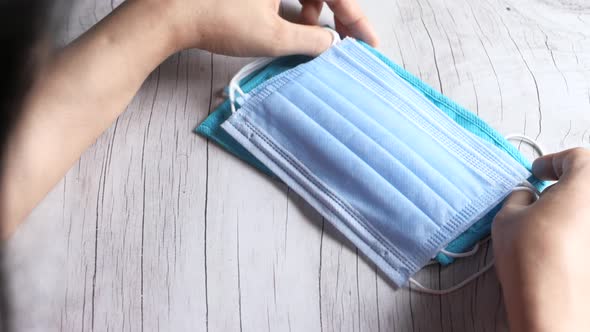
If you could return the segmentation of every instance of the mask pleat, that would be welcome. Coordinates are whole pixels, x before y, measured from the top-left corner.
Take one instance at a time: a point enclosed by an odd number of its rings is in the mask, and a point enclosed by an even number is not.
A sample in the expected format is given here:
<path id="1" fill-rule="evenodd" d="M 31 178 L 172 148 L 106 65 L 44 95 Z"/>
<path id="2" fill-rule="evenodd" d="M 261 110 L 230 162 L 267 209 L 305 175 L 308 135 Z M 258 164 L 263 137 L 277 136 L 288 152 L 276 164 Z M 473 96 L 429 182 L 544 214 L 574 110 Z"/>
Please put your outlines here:
<path id="1" fill-rule="evenodd" d="M 456 141 L 465 146 L 478 146 L 482 144 L 486 146 L 479 153 L 490 159 L 494 160 L 497 166 L 496 171 L 503 173 L 509 173 L 509 176 L 521 176 L 525 173 L 518 163 L 508 162 L 512 159 L 500 158 L 497 157 L 497 148 L 491 145 L 459 127 L 454 125 L 453 121 L 429 100 L 418 91 L 410 86 L 406 81 L 402 79 L 381 61 L 370 61 L 372 60 L 378 60 L 364 48 L 354 43 L 345 43 L 342 49 L 337 49 L 331 57 L 337 59 L 339 64 L 343 64 L 347 69 L 354 68 L 362 71 L 364 75 L 370 76 L 373 80 L 386 90 L 389 96 L 394 96 L 403 99 L 409 105 L 415 109 L 421 110 L 420 115 L 428 116 L 432 122 L 440 124 L 440 127 L 448 131 L 448 136 L 456 139 Z"/>
<path id="2" fill-rule="evenodd" d="M 463 194 L 457 191 L 454 186 L 447 187 L 447 191 L 439 194 L 432 189 L 425 181 L 428 177 L 422 179 L 414 174 L 412 170 L 399 161 L 397 156 L 401 154 L 398 147 L 390 151 L 377 143 L 357 127 L 364 119 L 360 119 L 355 123 L 350 122 L 343 115 L 349 112 L 350 108 L 340 108 L 336 111 L 312 93 L 307 90 L 300 83 L 294 83 L 283 89 L 286 94 L 296 93 L 292 90 L 302 90 L 295 92 L 303 98 L 290 101 L 315 122 L 355 154 L 392 186 L 405 196 L 419 209 L 426 212 L 433 221 L 448 219 L 448 209 L 454 213 L 456 209 L 462 209 L 470 200 Z M 438 177 L 430 177 L 430 180 L 440 181 Z M 455 203 L 450 206 L 449 202 Z"/>
<path id="3" fill-rule="evenodd" d="M 410 200 L 351 150 L 349 146 L 344 144 L 331 134 L 321 125 L 308 116 L 281 94 L 273 94 L 267 98 L 266 106 L 257 112 L 253 121 L 258 122 L 256 118 L 263 117 L 267 125 L 260 127 L 270 136 L 284 143 L 282 147 L 291 153 L 308 168 L 332 190 L 339 193 L 343 200 L 348 202 L 379 229 L 384 232 L 402 233 L 410 241 L 415 236 L 426 233 L 436 227 L 436 223 Z M 415 224 L 402 222 L 406 220 L 418 220 L 429 221 Z M 272 105 L 282 104 L 280 112 L 273 112 Z M 399 182 L 398 187 L 407 185 Z M 427 200 L 431 196 L 424 196 Z M 373 189 L 380 188 L 379 192 Z"/>
<path id="4" fill-rule="evenodd" d="M 442 156 L 438 154 L 436 148 L 429 151 L 415 151 L 418 147 L 427 144 L 433 145 L 437 143 L 424 136 L 414 137 L 412 130 L 412 124 L 405 123 L 403 118 L 400 118 L 391 112 L 387 114 L 387 120 L 378 121 L 374 119 L 386 115 L 384 112 L 390 110 L 386 106 L 361 109 L 364 101 L 371 100 L 374 105 L 375 98 L 371 93 L 360 88 L 342 91 L 349 98 L 338 98 L 339 93 L 313 75 L 303 75 L 296 83 L 312 93 L 325 104 L 338 112 L 343 117 L 387 151 L 407 168 L 423 181 L 428 182 L 431 189 L 441 197 L 446 196 L 458 197 L 475 195 L 477 191 L 473 188 L 464 188 L 458 189 L 449 179 L 452 175 L 453 163 L 456 163 L 455 170 L 461 169 L 462 165 L 455 160 L 445 160 L 448 168 L 441 168 L 433 167 L 432 160 Z M 459 208 L 458 204 L 453 206 L 455 210 Z M 440 169 L 447 172 L 441 174 Z"/>
<path id="5" fill-rule="evenodd" d="M 337 95 L 344 96 L 339 98 L 325 98 L 329 102 L 337 103 L 346 100 L 363 110 L 364 116 L 380 120 L 378 121 L 389 133 L 394 133 L 410 147 L 413 155 L 418 155 L 435 167 L 441 162 L 445 163 L 444 167 L 437 167 L 439 173 L 461 192 L 471 197 L 475 197 L 481 192 L 482 188 L 472 187 L 467 183 L 477 183 L 481 175 L 469 168 L 466 173 L 465 163 L 457 158 L 450 158 L 445 146 L 422 129 L 420 125 L 411 119 L 407 118 L 401 110 L 403 103 L 388 102 L 377 96 L 367 87 L 361 85 L 354 79 L 335 67 L 324 67 L 323 71 L 301 78 L 305 80 L 308 76 L 315 76 L 317 81 L 325 81 L 331 79 L 336 79 L 343 84 Z M 462 176 L 469 181 L 454 183 L 453 178 L 457 172 L 463 172 Z M 317 88 L 316 84 L 308 82 L 307 86 Z"/>
<path id="6" fill-rule="evenodd" d="M 497 165 L 496 161 L 498 158 L 489 154 L 486 147 L 481 144 L 473 145 L 465 144 L 463 139 L 464 133 L 455 135 L 445 126 L 438 125 L 431 115 L 425 112 L 421 109 L 415 109 L 403 99 L 393 93 L 375 78 L 375 73 L 362 74 L 362 68 L 355 67 L 346 62 L 330 63 L 324 60 L 326 69 L 331 68 L 344 74 L 349 75 L 357 82 L 356 87 L 360 84 L 365 86 L 376 95 L 375 96 L 389 104 L 391 109 L 394 111 L 402 112 L 406 118 L 419 126 L 423 135 L 429 136 L 439 143 L 439 146 L 445 150 L 466 166 L 474 175 L 479 177 L 489 184 L 493 184 L 508 185 L 501 180 L 506 178 L 506 171 Z M 473 157 L 474 155 L 491 160 L 484 163 L 479 162 Z M 478 151 L 474 151 L 474 146 L 479 146 L 483 148 Z M 318 66 L 318 62 L 312 64 Z"/>
<path id="7" fill-rule="evenodd" d="M 387 72 L 377 64 L 378 60 L 356 50 L 354 40 L 345 40 L 317 58 L 269 79 L 245 96 L 243 106 L 221 126 L 234 138 L 318 210 L 400 286 L 443 247 L 499 203 L 515 186 L 530 175 L 506 154 L 466 132 L 417 92 L 409 90 L 391 70 Z"/>

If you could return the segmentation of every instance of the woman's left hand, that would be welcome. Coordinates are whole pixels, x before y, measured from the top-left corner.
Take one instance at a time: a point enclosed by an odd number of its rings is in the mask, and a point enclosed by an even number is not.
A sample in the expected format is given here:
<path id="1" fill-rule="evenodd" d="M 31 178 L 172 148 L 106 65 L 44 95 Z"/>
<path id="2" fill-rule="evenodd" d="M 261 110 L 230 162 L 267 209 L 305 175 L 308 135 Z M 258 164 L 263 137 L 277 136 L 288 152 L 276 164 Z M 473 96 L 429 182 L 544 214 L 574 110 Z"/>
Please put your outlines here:
<path id="1" fill-rule="evenodd" d="M 336 28 L 339 33 L 360 39 L 374 46 L 378 43 L 375 33 L 355 0 L 301 0 L 302 10 L 299 19 L 300 24 L 289 22 L 279 16 L 280 0 L 166 0 L 133 0 L 143 1 L 163 15 L 163 22 L 169 27 L 174 51 L 189 48 L 200 48 L 216 53 L 239 56 L 275 56 L 293 54 L 317 55 L 329 47 L 332 41 L 332 35 L 317 25 L 319 15 L 325 1 L 334 13 Z"/>

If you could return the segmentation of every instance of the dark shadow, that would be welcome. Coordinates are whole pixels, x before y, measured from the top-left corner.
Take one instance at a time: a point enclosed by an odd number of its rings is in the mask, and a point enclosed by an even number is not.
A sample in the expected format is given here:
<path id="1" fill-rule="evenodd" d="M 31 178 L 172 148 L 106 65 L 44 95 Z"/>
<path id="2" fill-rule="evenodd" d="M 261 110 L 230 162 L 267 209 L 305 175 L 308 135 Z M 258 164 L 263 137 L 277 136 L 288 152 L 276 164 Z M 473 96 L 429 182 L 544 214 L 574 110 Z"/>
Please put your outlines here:
<path id="1" fill-rule="evenodd" d="M 282 2 L 280 5 L 279 14 L 281 17 L 287 20 L 292 22 L 297 23 L 298 20 L 301 7 L 299 4 L 291 3 L 286 3 Z"/>

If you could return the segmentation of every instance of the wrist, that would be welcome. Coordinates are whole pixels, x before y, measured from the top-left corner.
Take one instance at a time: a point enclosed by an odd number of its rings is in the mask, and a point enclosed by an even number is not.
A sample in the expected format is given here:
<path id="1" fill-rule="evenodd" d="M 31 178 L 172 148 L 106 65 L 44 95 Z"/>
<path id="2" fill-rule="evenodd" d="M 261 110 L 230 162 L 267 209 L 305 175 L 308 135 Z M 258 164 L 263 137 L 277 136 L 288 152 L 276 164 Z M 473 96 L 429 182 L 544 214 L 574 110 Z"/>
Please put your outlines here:
<path id="1" fill-rule="evenodd" d="M 162 51 L 168 56 L 188 48 L 200 48 L 200 35 L 194 15 L 183 8 L 178 8 L 177 1 L 143 0 L 132 0 L 137 3 L 141 8 L 142 13 L 155 29 L 154 33 L 158 35 L 161 41 Z"/>
<path id="2" fill-rule="evenodd" d="M 535 253 L 529 252 L 525 255 L 513 254 L 509 260 L 501 259 L 497 267 L 498 276 L 501 284 L 510 327 L 512 331 L 542 332 L 549 331 L 573 331 L 588 330 L 581 326 L 587 327 L 590 321 L 583 311 L 586 306 L 585 300 L 588 296 L 587 287 L 582 284 L 581 280 L 575 280 L 569 277 L 567 272 L 571 267 L 563 263 L 565 259 L 560 259 L 544 254 L 540 250 Z"/>
<path id="3" fill-rule="evenodd" d="M 127 0 L 121 7 L 125 6 L 128 8 L 117 8 L 122 11 L 121 15 L 125 16 L 125 19 L 134 21 L 136 29 L 128 33 L 135 34 L 134 39 L 141 40 L 143 45 L 149 49 L 149 53 L 158 58 L 158 64 L 171 55 L 183 49 L 180 45 L 177 35 L 175 25 L 175 19 L 172 13 L 170 1 L 144 0 Z"/>

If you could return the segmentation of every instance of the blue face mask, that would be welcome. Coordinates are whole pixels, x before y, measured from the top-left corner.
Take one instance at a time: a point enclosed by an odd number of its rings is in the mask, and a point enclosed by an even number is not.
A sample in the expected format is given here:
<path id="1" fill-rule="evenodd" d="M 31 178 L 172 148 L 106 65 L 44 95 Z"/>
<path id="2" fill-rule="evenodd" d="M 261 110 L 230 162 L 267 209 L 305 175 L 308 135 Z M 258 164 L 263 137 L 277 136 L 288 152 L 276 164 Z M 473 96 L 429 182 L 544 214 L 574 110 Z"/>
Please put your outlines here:
<path id="1" fill-rule="evenodd" d="M 465 130 L 356 41 L 347 39 L 316 58 L 265 81 L 248 94 L 242 94 L 241 108 L 222 124 L 222 128 L 263 164 L 319 211 L 398 285 L 402 285 L 444 247 L 501 202 L 514 188 L 530 176 L 526 168 L 498 148 Z"/>
<path id="2" fill-rule="evenodd" d="M 474 114 L 432 88 L 367 44 L 360 42 L 362 46 L 378 58 L 409 84 L 433 103 L 459 125 L 480 138 L 494 145 L 509 155 L 524 167 L 530 170 L 530 162 L 511 144 L 499 133 Z M 231 116 L 229 99 L 215 109 L 194 131 L 208 138 L 239 158 L 250 164 L 271 177 L 276 178 L 274 174 L 223 130 L 220 125 Z M 439 263 L 444 265 L 452 263 L 455 256 L 465 256 L 466 251 L 473 253 L 479 241 L 489 236 L 492 221 L 499 207 L 496 207 L 453 241 L 443 250 L 437 254 L 435 258 Z M 244 92 L 249 92 L 267 80 L 285 71 L 312 59 L 305 56 L 297 55 L 278 58 L 262 69 L 253 73 L 240 81 L 240 85 Z M 534 185 L 538 190 L 542 190 L 547 184 L 532 177 L 527 180 Z M 452 253 L 463 253 L 457 255 Z"/>

